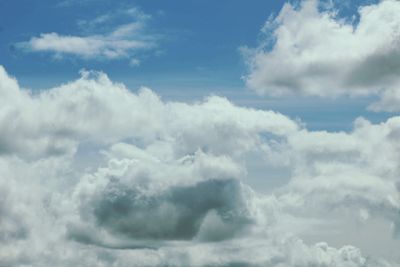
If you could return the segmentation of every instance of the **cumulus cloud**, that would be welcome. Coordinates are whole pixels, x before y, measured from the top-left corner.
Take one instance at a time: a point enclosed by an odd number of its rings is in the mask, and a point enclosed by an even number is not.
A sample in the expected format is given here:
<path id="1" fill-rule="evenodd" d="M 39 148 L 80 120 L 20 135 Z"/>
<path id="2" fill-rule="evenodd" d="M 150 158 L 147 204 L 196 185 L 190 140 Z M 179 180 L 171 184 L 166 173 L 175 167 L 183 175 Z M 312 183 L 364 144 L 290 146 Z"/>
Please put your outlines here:
<path id="1" fill-rule="evenodd" d="M 109 163 L 108 169 L 103 169 L 95 174 L 84 177 L 77 185 L 74 194 L 80 204 L 81 219 L 88 221 L 123 239 L 142 240 L 144 245 L 149 240 L 211 240 L 215 241 L 231 238 L 247 225 L 252 224 L 252 216 L 247 203 L 251 193 L 246 191 L 237 178 L 242 172 L 238 166 L 228 158 L 208 156 L 201 152 L 197 152 L 193 157 L 185 158 L 166 164 L 159 161 L 149 160 L 126 159 L 120 160 L 113 158 Z M 130 145 L 124 144 L 124 151 L 138 149 Z M 77 238 L 73 230 L 70 236 Z M 80 231 L 80 239 L 84 231 Z"/>
<path id="2" fill-rule="evenodd" d="M 380 1 L 379 3 L 363 6 L 358 9 L 359 21 L 350 21 L 338 16 L 338 11 L 334 8 L 320 8 L 320 1 L 312 0 L 301 2 L 299 8 L 289 4 L 285 4 L 278 16 L 267 21 L 263 29 L 263 33 L 266 37 L 259 47 L 255 49 L 244 49 L 249 68 L 249 72 L 245 79 L 248 86 L 261 94 L 278 95 L 299 94 L 309 96 L 332 97 L 342 95 L 354 96 L 365 95 L 382 95 L 381 100 L 370 107 L 377 111 L 383 110 L 397 111 L 399 106 L 393 103 L 398 97 L 392 98 L 399 91 L 400 53 L 398 41 L 399 37 L 400 19 L 397 15 L 400 11 L 400 3 L 394 0 Z"/>
<path id="3" fill-rule="evenodd" d="M 1 67 L 0 72 L 0 229 L 0 265 L 11 266 L 268 266 L 397 266 L 395 255 L 386 261 L 378 255 L 366 255 L 349 240 L 344 240 L 348 245 L 338 248 L 323 243 L 311 244 L 299 238 L 304 231 L 312 231 L 314 225 L 332 223 L 328 217 L 332 210 L 357 214 L 362 210 L 364 222 L 375 217 L 393 225 L 393 234 L 399 233 L 399 161 L 400 149 L 396 141 L 400 131 L 400 119 L 396 116 L 381 124 L 373 124 L 364 119 L 357 119 L 353 131 L 338 133 L 309 131 L 291 119 L 277 112 L 239 107 L 222 97 L 212 96 L 196 103 L 165 102 L 147 87 L 133 93 L 122 84 L 113 82 L 103 73 L 82 71 L 80 79 L 40 92 L 31 92 L 25 89 Z M 249 186 L 247 179 L 251 172 L 248 160 L 257 154 L 265 164 L 265 180 L 270 177 L 268 166 L 278 165 L 290 171 L 290 182 L 265 194 Z"/>
<path id="4" fill-rule="evenodd" d="M 125 58 L 131 58 L 132 56 L 147 50 L 153 49 L 157 46 L 158 36 L 148 33 L 146 29 L 147 23 L 152 17 L 135 8 L 129 8 L 124 10 L 119 10 L 109 14 L 104 14 L 89 21 L 85 20 L 80 20 L 78 24 L 85 34 L 79 35 L 67 35 L 54 32 L 48 33 L 42 33 L 37 37 L 32 37 L 29 41 L 18 44 L 19 46 L 30 52 L 45 52 L 53 54 L 57 59 L 67 55 L 70 55 L 85 59 L 105 59 L 109 60 Z M 115 25 L 114 20 L 122 18 L 120 17 L 127 17 L 129 22 L 123 24 Z M 100 30 L 98 29 L 103 29 L 102 33 L 92 33 Z M 113 27 L 106 27 L 106 25 L 113 25 Z"/>
<path id="5" fill-rule="evenodd" d="M 73 151 L 81 141 L 91 141 L 104 144 L 110 144 L 119 140 L 130 139 L 146 146 L 156 141 L 164 145 L 165 156 L 193 153 L 199 148 L 208 152 L 219 154 L 235 149 L 238 154 L 255 147 L 260 139 L 260 134 L 270 132 L 278 136 L 298 129 L 297 124 L 281 114 L 270 111 L 261 111 L 237 107 L 224 98 L 213 96 L 203 102 L 190 105 L 183 103 L 163 103 L 156 94 L 144 87 L 136 94 L 132 94 L 123 84 L 113 83 L 104 73 L 89 72 L 83 71 L 81 79 L 35 95 L 20 89 L 16 80 L 8 76 L 2 67 L 0 73 L 2 80 L 0 84 L 0 92 L 5 96 L 0 99 L 3 109 L 1 116 L 2 124 L 2 152 L 18 154 L 42 156 Z"/>

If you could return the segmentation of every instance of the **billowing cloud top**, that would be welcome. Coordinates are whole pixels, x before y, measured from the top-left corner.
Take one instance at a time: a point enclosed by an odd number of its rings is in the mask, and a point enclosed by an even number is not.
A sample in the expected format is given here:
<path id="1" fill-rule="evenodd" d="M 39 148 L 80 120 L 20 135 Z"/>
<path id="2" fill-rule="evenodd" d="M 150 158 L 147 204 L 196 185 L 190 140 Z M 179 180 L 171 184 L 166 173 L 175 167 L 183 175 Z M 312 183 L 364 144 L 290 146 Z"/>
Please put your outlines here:
<path id="1" fill-rule="evenodd" d="M 329 97 L 343 95 L 355 96 L 360 95 L 380 95 L 382 99 L 369 107 L 376 111 L 384 110 L 399 111 L 400 87 L 400 48 L 399 44 L 400 12 L 400 2 L 395 0 L 388 0 L 358 8 L 359 21 L 349 21 L 339 17 L 336 8 L 320 9 L 318 0 L 309 0 L 304 2 L 297 8 L 290 4 L 285 4 L 278 16 L 269 20 L 263 28 L 263 32 L 267 37 L 257 49 L 247 49 L 246 56 L 249 66 L 249 73 L 245 78 L 248 86 L 262 94 L 278 95 L 297 94 L 312 96 Z"/>

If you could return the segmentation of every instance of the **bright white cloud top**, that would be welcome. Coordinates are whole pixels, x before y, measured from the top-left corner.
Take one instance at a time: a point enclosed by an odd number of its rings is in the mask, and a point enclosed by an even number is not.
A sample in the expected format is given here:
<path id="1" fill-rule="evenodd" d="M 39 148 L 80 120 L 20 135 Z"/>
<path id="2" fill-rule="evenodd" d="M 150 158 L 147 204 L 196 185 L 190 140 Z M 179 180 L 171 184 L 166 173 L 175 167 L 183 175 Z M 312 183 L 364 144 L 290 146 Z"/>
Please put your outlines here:
<path id="1" fill-rule="evenodd" d="M 333 8 L 321 11 L 318 7 L 320 3 L 315 0 L 303 1 L 300 7 L 296 8 L 289 3 L 284 6 L 278 16 L 267 21 L 263 31 L 268 37 L 257 49 L 247 51 L 247 59 L 251 72 L 245 77 L 247 85 L 262 94 L 277 95 L 298 94 L 310 96 L 331 97 L 342 95 L 358 96 L 363 95 L 381 95 L 381 100 L 369 107 L 376 111 L 384 110 L 391 111 L 399 111 L 400 65 L 400 48 L 399 44 L 400 32 L 400 2 L 395 0 L 388 0 L 359 8 L 359 22 L 348 21 L 338 16 L 338 12 Z"/>

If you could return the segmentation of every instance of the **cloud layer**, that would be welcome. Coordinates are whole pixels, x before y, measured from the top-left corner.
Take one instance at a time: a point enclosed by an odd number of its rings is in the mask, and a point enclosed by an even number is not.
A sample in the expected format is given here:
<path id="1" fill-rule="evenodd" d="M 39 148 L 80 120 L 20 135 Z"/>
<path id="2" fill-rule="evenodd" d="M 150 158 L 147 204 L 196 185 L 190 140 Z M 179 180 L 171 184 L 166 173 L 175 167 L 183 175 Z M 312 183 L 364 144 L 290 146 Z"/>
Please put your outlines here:
<path id="1" fill-rule="evenodd" d="M 325 242 L 314 244 L 302 240 L 301 235 L 314 231 L 315 225 L 333 225 L 331 214 L 338 214 L 337 220 L 356 221 L 362 227 L 375 217 L 392 226 L 393 241 L 398 236 L 400 223 L 399 165 L 400 149 L 396 141 L 400 131 L 400 118 L 394 117 L 380 124 L 373 124 L 361 118 L 356 121 L 352 132 L 310 132 L 297 122 L 277 112 L 239 107 L 222 97 L 212 96 L 196 103 L 164 102 L 151 89 L 143 88 L 134 93 L 121 84 L 113 82 L 103 73 L 83 71 L 81 78 L 52 89 L 34 93 L 24 89 L 1 66 L 0 71 L 0 201 L 0 265 L 11 266 L 283 266 L 399 266 L 395 255 L 387 259 L 371 252 L 365 254 L 348 240 L 345 247 L 335 248 Z M 248 185 L 252 159 L 263 162 L 266 181 L 271 178 L 270 168 L 289 169 L 288 183 L 276 188 L 269 188 L 269 194 Z"/>
<path id="2" fill-rule="evenodd" d="M 338 16 L 338 11 L 334 8 L 320 8 L 320 1 L 312 0 L 301 2 L 299 8 L 289 4 L 285 4 L 278 16 L 267 21 L 263 29 L 265 39 L 258 48 L 249 50 L 245 53 L 249 68 L 249 73 L 245 78 L 247 85 L 261 94 L 278 95 L 298 94 L 309 96 L 332 97 L 343 95 L 353 96 L 366 95 L 380 95 L 381 99 L 369 107 L 376 111 L 398 111 L 400 60 L 399 36 L 400 20 L 398 14 L 400 10 L 400 3 L 394 0 L 380 1 L 379 3 L 363 6 L 358 9 L 359 21 L 349 21 Z"/>

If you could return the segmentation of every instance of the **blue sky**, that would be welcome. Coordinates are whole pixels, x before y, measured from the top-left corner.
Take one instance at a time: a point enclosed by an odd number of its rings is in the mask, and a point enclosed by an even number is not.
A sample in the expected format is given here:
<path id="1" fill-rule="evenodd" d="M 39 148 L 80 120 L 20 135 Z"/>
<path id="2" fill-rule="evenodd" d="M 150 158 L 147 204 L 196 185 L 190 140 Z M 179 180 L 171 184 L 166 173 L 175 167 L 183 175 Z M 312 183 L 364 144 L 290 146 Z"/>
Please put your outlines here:
<path id="1" fill-rule="evenodd" d="M 240 77 L 244 70 L 238 49 L 242 45 L 255 45 L 259 31 L 269 14 L 278 11 L 284 1 L 276 1 L 272 4 L 265 1 L 258 1 L 253 5 L 249 5 L 242 1 L 189 1 L 182 2 L 174 1 L 163 2 L 159 1 L 120 1 L 116 4 L 111 1 L 85 1 L 84 3 L 71 1 L 64 4 L 58 4 L 54 1 L 18 1 L 2 2 L 1 15 L 2 37 L 1 58 L 8 69 L 22 80 L 38 74 L 46 74 L 51 72 L 55 83 L 61 81 L 61 75 L 77 76 L 77 71 L 83 67 L 100 69 L 119 79 L 127 80 L 132 77 L 144 82 L 152 81 L 156 77 L 173 86 L 186 86 L 184 79 L 191 79 L 191 85 L 198 86 L 223 86 L 241 86 Z M 150 32 L 161 35 L 157 50 L 160 55 L 148 54 L 139 68 L 129 68 L 125 60 L 108 61 L 88 60 L 53 60 L 47 55 L 29 54 L 13 49 L 15 44 L 28 39 L 41 33 L 52 32 L 74 35 L 80 35 L 87 34 L 77 25 L 80 20 L 92 20 L 99 16 L 130 7 L 137 7 L 152 17 L 148 27 Z M 24 20 L 20 20 L 19 14 L 24 14 Z M 118 23 L 110 20 L 109 24 Z"/>
<path id="2" fill-rule="evenodd" d="M 285 1 L 273 1 L 253 0 L 250 5 L 247 1 L 195 1 L 120 1 L 116 2 L 104 0 L 100 1 L 87 0 L 43 1 L 15 0 L 17 1 L 1 1 L 0 6 L 0 56 L 2 63 L 9 73 L 18 78 L 19 83 L 24 87 L 35 90 L 53 87 L 79 77 L 79 70 L 84 69 L 105 71 L 114 81 L 122 82 L 135 91 L 141 86 L 147 86 L 161 95 L 164 99 L 189 101 L 198 100 L 210 94 L 224 95 L 236 103 L 257 108 L 272 109 L 302 120 L 312 129 L 341 130 L 350 130 L 354 119 L 362 115 L 373 121 L 378 121 L 390 116 L 390 114 L 365 111 L 365 107 L 371 102 L 371 97 L 355 99 L 344 97 L 329 99 L 319 98 L 295 97 L 277 98 L 269 96 L 259 96 L 247 88 L 242 76 L 248 72 L 243 56 L 240 51 L 241 47 L 257 47 L 263 37 L 260 32 L 267 19 L 278 14 Z M 148 49 L 128 52 L 129 56 L 110 60 L 104 57 L 88 58 L 66 54 L 56 57 L 54 53 L 43 51 L 27 51 L 22 44 L 44 33 L 55 33 L 66 36 L 88 36 L 96 34 L 108 34 L 118 27 L 139 20 L 122 12 L 133 8 L 147 16 L 141 33 L 151 40 L 154 46 Z M 356 11 L 360 4 L 366 4 L 372 1 L 340 1 L 336 7 L 341 17 L 350 20 L 357 15 Z M 95 21 L 108 16 L 104 21 Z M 136 63 L 129 62 L 133 57 Z"/>

